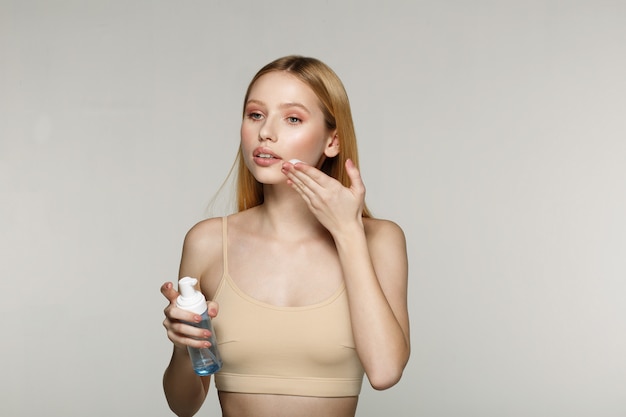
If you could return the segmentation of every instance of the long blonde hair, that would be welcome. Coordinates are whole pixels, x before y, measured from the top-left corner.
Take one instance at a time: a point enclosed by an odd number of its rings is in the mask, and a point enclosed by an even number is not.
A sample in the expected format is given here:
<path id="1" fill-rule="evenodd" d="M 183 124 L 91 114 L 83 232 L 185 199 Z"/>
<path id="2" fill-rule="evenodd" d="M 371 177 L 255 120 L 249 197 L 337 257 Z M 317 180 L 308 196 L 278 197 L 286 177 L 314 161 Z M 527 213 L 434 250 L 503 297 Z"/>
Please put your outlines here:
<path id="1" fill-rule="evenodd" d="M 332 69 L 322 62 L 314 58 L 292 55 L 277 59 L 260 69 L 252 79 L 247 89 L 244 101 L 244 114 L 245 118 L 245 104 L 248 100 L 250 92 L 254 84 L 261 76 L 274 71 L 284 71 L 294 76 L 311 88 L 320 101 L 325 120 L 326 126 L 330 131 L 336 129 L 339 142 L 339 154 L 331 158 L 326 158 L 320 169 L 328 175 L 336 179 L 346 187 L 350 187 L 350 180 L 345 168 L 345 163 L 349 158 L 359 167 L 356 136 L 348 97 L 342 82 Z M 257 181 L 245 165 L 240 147 L 237 156 L 237 178 L 236 182 L 237 196 L 237 206 L 239 211 L 254 207 L 263 203 L 264 199 L 262 184 Z M 368 209 L 365 205 L 363 211 L 363 217 L 372 217 Z"/>

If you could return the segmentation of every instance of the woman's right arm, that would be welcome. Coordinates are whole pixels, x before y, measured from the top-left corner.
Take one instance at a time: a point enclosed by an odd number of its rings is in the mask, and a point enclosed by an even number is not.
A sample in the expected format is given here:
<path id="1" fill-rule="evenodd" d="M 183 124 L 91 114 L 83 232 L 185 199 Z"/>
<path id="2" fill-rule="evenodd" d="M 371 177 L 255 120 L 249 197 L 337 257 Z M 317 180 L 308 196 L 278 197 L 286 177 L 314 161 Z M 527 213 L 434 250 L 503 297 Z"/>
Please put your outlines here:
<path id="1" fill-rule="evenodd" d="M 208 342 L 196 338 L 206 339 L 209 335 L 208 330 L 195 327 L 184 322 L 200 322 L 201 317 L 194 313 L 176 307 L 176 300 L 179 294 L 170 281 L 161 286 L 161 293 L 168 299 L 169 303 L 164 311 L 165 317 L 163 324 L 167 331 L 167 336 L 173 344 L 173 351 L 170 362 L 164 373 L 163 380 L 164 393 L 171 410 L 178 416 L 193 416 L 202 406 L 209 388 L 210 377 L 200 377 L 194 371 L 187 350 L 187 346 L 200 348 L 207 347 Z M 206 275 L 211 277 L 214 272 L 207 266 L 214 265 L 215 256 L 221 257 L 221 241 L 214 233 L 217 222 L 209 220 L 196 225 L 188 232 L 184 243 L 179 274 L 179 278 L 185 276 L 191 276 L 199 279 Z M 217 315 L 218 307 L 217 303 L 208 302 L 209 315 L 212 319 Z M 209 300 L 212 294 L 205 294 Z M 216 246 L 215 237 L 218 238 Z"/>
<path id="2" fill-rule="evenodd" d="M 203 403 L 209 386 L 210 377 L 200 377 L 194 371 L 187 350 L 187 346 L 200 347 L 206 347 L 205 342 L 193 339 L 193 337 L 207 337 L 206 330 L 187 325 L 182 321 L 199 322 L 199 315 L 176 308 L 176 299 L 179 293 L 173 289 L 173 285 L 170 281 L 162 286 L 161 291 L 170 302 L 165 311 L 166 318 L 164 323 L 168 336 L 173 343 L 173 351 L 170 362 L 164 373 L 163 382 L 164 393 L 171 410 L 180 417 L 187 416 L 192 416 L 199 410 Z"/>

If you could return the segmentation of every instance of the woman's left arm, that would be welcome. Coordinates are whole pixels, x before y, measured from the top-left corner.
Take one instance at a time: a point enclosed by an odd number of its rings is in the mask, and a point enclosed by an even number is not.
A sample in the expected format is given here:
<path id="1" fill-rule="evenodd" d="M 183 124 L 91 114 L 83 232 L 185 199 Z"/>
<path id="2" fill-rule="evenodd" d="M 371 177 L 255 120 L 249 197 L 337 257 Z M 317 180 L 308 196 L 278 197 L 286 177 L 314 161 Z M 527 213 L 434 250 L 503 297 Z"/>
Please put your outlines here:
<path id="1" fill-rule="evenodd" d="M 381 220 L 364 219 L 364 228 L 355 225 L 353 230 L 343 229 L 340 235 L 334 236 L 345 280 L 349 302 L 352 325 L 357 351 L 372 386 L 376 389 L 387 389 L 398 382 L 409 358 L 410 350 L 409 322 L 407 304 L 408 267 L 405 238 L 401 229 L 394 223 Z"/>
<path id="2" fill-rule="evenodd" d="M 285 166 L 284 171 L 293 188 L 298 191 L 316 217 L 329 231 L 334 239 L 343 271 L 349 302 L 350 313 L 357 352 L 370 382 L 375 389 L 387 389 L 399 381 L 410 354 L 409 322 L 407 305 L 408 265 L 405 237 L 400 227 L 390 221 L 371 219 L 363 219 L 361 215 L 364 204 L 365 189 L 358 171 L 351 160 L 347 160 L 346 168 L 353 184 L 348 188 L 314 168 L 303 164 Z"/>

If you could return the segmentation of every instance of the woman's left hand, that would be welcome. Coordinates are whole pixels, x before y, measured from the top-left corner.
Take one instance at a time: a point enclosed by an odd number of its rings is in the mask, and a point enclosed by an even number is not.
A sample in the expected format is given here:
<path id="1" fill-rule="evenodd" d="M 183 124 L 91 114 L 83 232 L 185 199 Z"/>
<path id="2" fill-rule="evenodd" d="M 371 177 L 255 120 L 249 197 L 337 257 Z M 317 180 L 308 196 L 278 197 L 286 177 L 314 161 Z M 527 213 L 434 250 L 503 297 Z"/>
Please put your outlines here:
<path id="1" fill-rule="evenodd" d="M 351 182 L 350 188 L 345 187 L 338 181 L 312 166 L 301 163 L 294 164 L 287 162 L 283 163 L 282 171 L 286 176 L 291 187 L 298 192 L 319 222 L 333 234 L 337 233 L 344 227 L 357 223 L 362 226 L 362 213 L 366 191 L 359 172 L 353 161 L 348 159 L 345 164 L 346 170 Z"/>

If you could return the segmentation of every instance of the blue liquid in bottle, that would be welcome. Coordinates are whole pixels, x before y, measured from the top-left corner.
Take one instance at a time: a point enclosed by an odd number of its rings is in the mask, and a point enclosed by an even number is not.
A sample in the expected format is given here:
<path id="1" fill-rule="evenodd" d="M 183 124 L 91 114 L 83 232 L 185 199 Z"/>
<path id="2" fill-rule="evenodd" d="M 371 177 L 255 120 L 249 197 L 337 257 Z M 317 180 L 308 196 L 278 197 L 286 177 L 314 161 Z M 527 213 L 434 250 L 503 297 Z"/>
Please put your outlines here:
<path id="1" fill-rule="evenodd" d="M 206 339 L 200 339 L 209 341 L 211 345 L 209 348 L 195 348 L 188 346 L 188 350 L 194 371 L 200 376 L 204 376 L 212 374 L 220 370 L 222 366 L 222 361 L 218 349 L 217 342 L 211 320 L 208 314 L 206 300 L 203 294 L 195 289 L 198 282 L 196 278 L 184 277 L 179 280 L 179 289 L 180 293 L 176 303 L 179 308 L 193 312 L 201 316 L 201 321 L 198 323 L 187 323 L 193 326 L 206 329 L 211 332 L 211 336 Z"/>
<path id="2" fill-rule="evenodd" d="M 208 340 L 212 345 L 208 348 L 198 348 L 188 347 L 188 350 L 194 370 L 199 376 L 205 376 L 213 374 L 220 370 L 222 366 L 222 361 L 217 346 L 217 342 L 214 335 L 214 331 L 209 317 L 206 311 L 201 315 L 202 319 L 200 323 L 193 323 L 192 325 L 206 329 L 208 329 L 211 333 L 211 337 L 201 340 Z"/>

